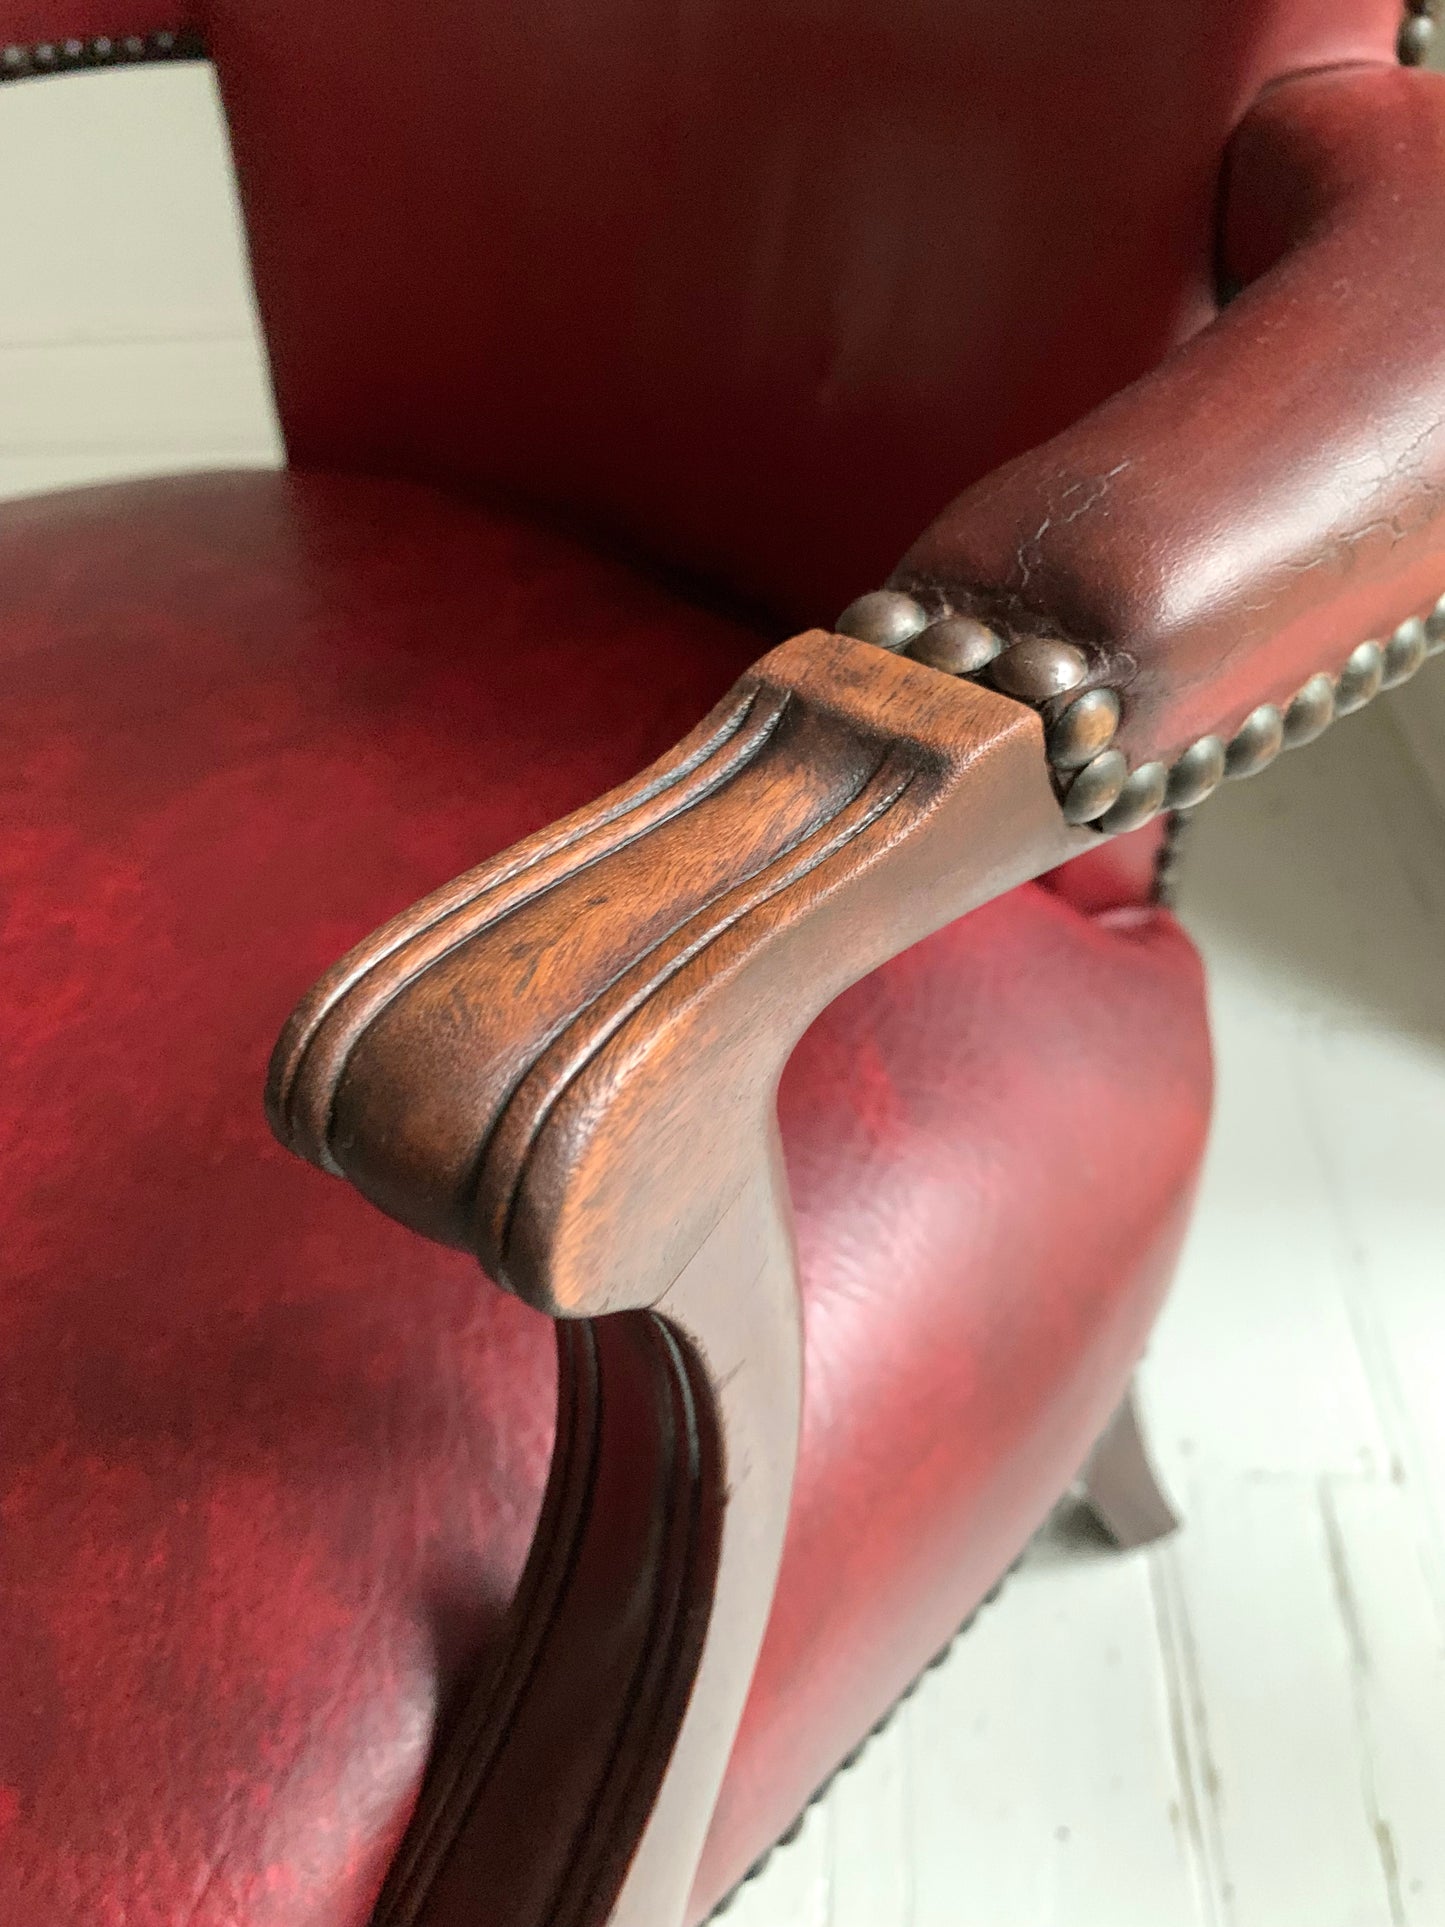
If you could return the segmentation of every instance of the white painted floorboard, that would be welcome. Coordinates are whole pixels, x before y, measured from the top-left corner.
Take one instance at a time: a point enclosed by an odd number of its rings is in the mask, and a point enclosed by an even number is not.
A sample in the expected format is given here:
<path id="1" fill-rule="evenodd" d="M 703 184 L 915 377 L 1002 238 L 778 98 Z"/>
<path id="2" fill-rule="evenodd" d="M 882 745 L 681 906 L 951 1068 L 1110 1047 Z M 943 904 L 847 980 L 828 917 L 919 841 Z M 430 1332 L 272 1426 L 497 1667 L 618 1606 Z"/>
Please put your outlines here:
<path id="1" fill-rule="evenodd" d="M 1158 1454 L 1186 1518 L 1183 1534 L 1152 1555 L 1108 1556 L 1059 1528 L 736 1904 L 727 1927 L 1445 1927 L 1445 664 L 1435 662 L 1415 684 L 1201 811 L 1186 870 L 1182 909 L 1209 962 L 1219 1065 L 1218 1116 L 1196 1224 L 1143 1380 Z M 205 70 L 175 68 L 6 89 L 0 100 L 0 179 L 26 187 L 0 201 L 0 496 L 118 476 L 279 457 L 213 89 Z"/>

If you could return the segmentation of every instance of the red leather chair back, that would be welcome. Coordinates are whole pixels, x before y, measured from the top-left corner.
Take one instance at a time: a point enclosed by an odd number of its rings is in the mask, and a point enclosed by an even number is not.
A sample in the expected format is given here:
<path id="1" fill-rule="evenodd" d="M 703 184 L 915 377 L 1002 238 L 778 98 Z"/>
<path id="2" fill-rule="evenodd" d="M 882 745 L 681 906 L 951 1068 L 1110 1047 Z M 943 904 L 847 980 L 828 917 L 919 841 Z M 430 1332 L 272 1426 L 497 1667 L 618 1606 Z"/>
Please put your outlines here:
<path id="1" fill-rule="evenodd" d="M 1133 378 L 1211 311 L 1214 210 L 1222 143 L 1247 104 L 1274 76 L 1309 65 L 1391 57 L 1401 0 L 560 0 L 438 0 L 400 11 L 388 0 L 213 0 L 206 22 L 233 128 L 280 405 L 293 459 L 454 478 L 565 512 L 799 623 L 822 619 L 879 578 L 954 492 Z"/>

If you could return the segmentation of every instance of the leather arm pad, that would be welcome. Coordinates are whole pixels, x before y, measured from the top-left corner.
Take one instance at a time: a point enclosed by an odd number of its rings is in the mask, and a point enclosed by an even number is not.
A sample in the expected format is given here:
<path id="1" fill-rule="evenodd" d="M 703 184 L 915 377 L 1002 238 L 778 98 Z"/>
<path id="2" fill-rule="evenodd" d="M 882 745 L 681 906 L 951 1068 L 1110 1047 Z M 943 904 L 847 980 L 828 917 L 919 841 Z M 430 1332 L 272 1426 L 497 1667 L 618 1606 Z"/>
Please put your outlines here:
<path id="1" fill-rule="evenodd" d="M 1445 75 L 1353 66 L 1295 77 L 1270 89 L 1238 128 L 1227 155 L 1220 235 L 1224 278 L 1244 288 L 1221 314 L 1151 373 L 1052 440 L 999 469 L 957 499 L 910 550 L 894 579 L 897 587 L 934 589 L 988 619 L 1008 637 L 1061 635 L 1090 652 L 1090 681 L 1119 689 L 1125 708 L 1117 742 L 1132 764 L 1168 758 L 1204 733 L 1230 734 L 1257 704 L 1284 703 L 1317 671 L 1337 671 L 1352 648 L 1432 604 L 1445 586 Z"/>

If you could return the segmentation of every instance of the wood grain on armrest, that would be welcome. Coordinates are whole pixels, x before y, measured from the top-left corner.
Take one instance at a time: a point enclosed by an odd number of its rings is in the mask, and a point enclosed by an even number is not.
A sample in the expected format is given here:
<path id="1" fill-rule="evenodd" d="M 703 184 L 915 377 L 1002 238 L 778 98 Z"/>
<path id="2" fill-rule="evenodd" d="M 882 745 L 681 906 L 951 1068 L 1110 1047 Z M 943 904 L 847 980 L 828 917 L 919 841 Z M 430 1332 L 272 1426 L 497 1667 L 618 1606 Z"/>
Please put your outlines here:
<path id="1" fill-rule="evenodd" d="M 920 936 L 1076 849 L 1049 788 L 1038 717 L 1023 706 L 866 645 L 815 631 L 772 651 L 677 750 L 627 786 L 437 892 L 355 950 L 303 1002 L 276 1048 L 268 1101 L 277 1135 L 410 1226 L 473 1251 L 497 1280 L 559 1320 L 559 1425 L 549 1490 L 499 1672 L 483 1681 L 434 1768 L 376 1917 L 380 1927 L 458 1920 L 483 1902 L 492 1927 L 679 1927 L 767 1618 L 786 1524 L 801 1405 L 800 1313 L 773 1104 L 779 1074 L 801 1030 L 842 988 Z"/>
<path id="2" fill-rule="evenodd" d="M 440 1241 L 472 1250 L 493 1277 L 548 1313 L 589 1315 L 656 1302 L 749 1171 L 782 1064 L 806 1024 L 849 983 L 955 915 L 1064 856 L 1072 845 L 1048 790 L 1036 718 L 1016 704 L 870 646 L 814 631 L 765 656 L 683 745 L 629 785 L 450 884 L 360 945 L 300 1005 L 276 1050 L 268 1101 L 274 1129 L 292 1149 L 348 1179 L 392 1216 Z"/>

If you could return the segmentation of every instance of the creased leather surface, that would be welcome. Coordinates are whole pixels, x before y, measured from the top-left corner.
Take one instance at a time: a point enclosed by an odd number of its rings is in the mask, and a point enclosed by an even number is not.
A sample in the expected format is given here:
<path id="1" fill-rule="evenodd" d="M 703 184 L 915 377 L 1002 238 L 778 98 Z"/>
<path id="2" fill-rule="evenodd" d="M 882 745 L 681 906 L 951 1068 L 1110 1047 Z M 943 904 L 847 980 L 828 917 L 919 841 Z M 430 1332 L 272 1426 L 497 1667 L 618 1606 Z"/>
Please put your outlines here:
<path id="1" fill-rule="evenodd" d="M 272 1145 L 258 1103 L 268 1045 L 298 991 L 399 903 L 631 772 L 705 710 L 758 641 L 552 535 L 404 487 L 303 477 L 230 477 L 104 490 L 12 506 L 0 533 L 1 1215 L 0 1919 L 40 1927 L 360 1927 L 413 1798 L 437 1720 L 480 1657 L 524 1555 L 551 1426 L 551 1332 L 457 1257 L 416 1240 Z M 807 1035 L 781 1100 L 806 1284 L 809 1388 L 803 1466 L 779 1603 L 702 1880 L 710 1893 L 762 1848 L 997 1574 L 1070 1471 L 1119 1390 L 1160 1292 L 1204 1132 L 1209 1067 L 1197 960 L 1167 916 L 1130 910 L 1093 920 L 1033 885 L 934 937 L 848 995 Z"/>
<path id="2" fill-rule="evenodd" d="M 1249 284 L 1222 316 L 1155 371 L 1050 441 L 976 483 L 912 547 L 901 576 L 942 580 L 1018 632 L 1059 632 L 1100 651 L 1100 676 L 1125 692 L 1119 744 L 1136 761 L 1169 756 L 1201 733 L 1229 734 L 1259 702 L 1286 702 L 1314 672 L 1339 670 L 1352 648 L 1433 602 L 1445 585 L 1445 75 L 1364 68 L 1295 78 L 1269 91 L 1234 135 L 1223 211 L 1226 265 Z"/>
<path id="3" fill-rule="evenodd" d="M 1392 56 L 1400 0 L 810 0 L 615 0 L 609 5 L 450 4 L 408 9 L 402 32 L 391 0 L 298 8 L 286 0 L 208 0 L 204 12 L 232 130 L 282 420 L 297 460 L 464 478 L 558 507 L 765 603 L 794 630 L 829 621 L 856 593 L 875 586 L 958 491 L 1132 382 L 1213 311 L 1218 173 L 1228 135 L 1263 87 L 1294 68 Z"/>

